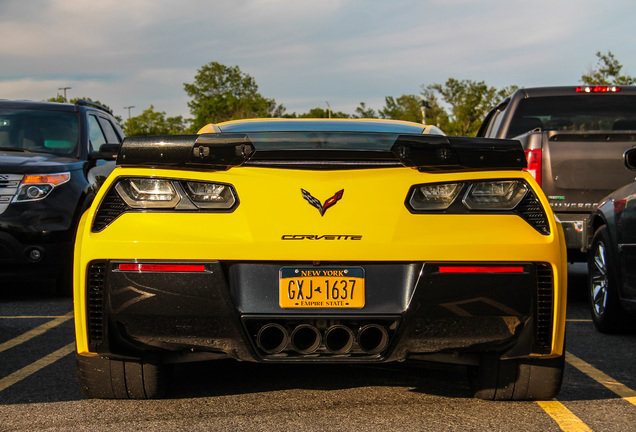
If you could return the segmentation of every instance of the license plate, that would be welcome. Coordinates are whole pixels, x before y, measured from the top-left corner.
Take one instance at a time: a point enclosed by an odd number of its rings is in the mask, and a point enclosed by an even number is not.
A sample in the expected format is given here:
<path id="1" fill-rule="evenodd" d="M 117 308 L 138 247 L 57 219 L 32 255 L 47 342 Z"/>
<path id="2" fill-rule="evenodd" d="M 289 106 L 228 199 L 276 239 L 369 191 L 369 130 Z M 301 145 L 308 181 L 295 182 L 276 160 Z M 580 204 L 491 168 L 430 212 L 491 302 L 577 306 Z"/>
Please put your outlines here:
<path id="1" fill-rule="evenodd" d="M 286 267 L 280 269 L 279 280 L 279 303 L 282 308 L 362 308 L 365 304 L 365 277 L 363 268 L 312 268 Z"/>

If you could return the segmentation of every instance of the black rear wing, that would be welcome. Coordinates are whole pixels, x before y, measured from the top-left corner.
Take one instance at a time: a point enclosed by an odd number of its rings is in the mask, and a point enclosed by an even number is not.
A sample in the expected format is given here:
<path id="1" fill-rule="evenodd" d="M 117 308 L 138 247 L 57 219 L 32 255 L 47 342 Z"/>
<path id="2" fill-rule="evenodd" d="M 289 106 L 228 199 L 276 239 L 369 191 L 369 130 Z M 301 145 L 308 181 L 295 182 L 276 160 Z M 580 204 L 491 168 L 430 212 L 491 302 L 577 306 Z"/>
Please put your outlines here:
<path id="1" fill-rule="evenodd" d="M 126 137 L 118 154 L 117 165 L 124 166 L 159 167 L 185 169 L 227 170 L 233 167 L 246 166 L 259 166 L 307 169 L 338 169 L 401 166 L 412 167 L 424 172 L 482 170 L 520 170 L 526 168 L 526 157 L 519 141 L 510 140 L 434 135 L 397 135 L 391 149 L 318 149 L 309 147 L 287 148 L 256 148 L 246 133 L 215 133 L 213 134 L 134 137 Z"/>

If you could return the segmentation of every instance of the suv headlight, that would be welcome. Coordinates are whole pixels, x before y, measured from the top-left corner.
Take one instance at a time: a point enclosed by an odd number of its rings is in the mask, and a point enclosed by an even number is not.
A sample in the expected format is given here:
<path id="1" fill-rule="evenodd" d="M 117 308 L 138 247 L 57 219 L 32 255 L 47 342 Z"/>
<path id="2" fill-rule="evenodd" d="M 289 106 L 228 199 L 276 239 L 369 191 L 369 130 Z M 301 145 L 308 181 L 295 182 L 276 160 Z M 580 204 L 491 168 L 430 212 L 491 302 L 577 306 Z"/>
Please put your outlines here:
<path id="1" fill-rule="evenodd" d="M 32 175 L 27 175 L 23 178 L 19 189 L 13 201 L 18 202 L 34 201 L 43 199 L 50 194 L 53 189 L 69 181 L 71 177 L 71 175 L 68 171 L 64 173 Z"/>

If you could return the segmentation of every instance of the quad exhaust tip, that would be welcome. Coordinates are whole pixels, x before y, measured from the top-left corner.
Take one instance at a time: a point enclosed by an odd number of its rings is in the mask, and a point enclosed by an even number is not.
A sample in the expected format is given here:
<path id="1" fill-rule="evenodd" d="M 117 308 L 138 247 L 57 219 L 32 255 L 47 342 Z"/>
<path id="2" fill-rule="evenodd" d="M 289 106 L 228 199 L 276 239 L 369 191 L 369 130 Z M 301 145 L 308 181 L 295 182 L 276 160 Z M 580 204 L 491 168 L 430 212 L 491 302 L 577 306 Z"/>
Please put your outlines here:
<path id="1" fill-rule="evenodd" d="M 262 326 L 259 330 L 256 337 L 257 346 L 265 353 L 269 355 L 279 354 L 288 349 L 288 346 L 299 354 L 306 355 L 315 353 L 324 344 L 324 349 L 332 354 L 339 355 L 347 354 L 353 350 L 356 342 L 360 350 L 371 355 L 378 354 L 385 350 L 389 342 L 389 334 L 385 327 L 377 324 L 368 324 L 360 327 L 356 335 L 350 327 L 340 324 L 330 326 L 324 332 L 324 336 L 318 328 L 309 324 L 299 324 L 290 333 L 283 325 L 276 323 L 269 323 Z"/>
<path id="2" fill-rule="evenodd" d="M 322 340 L 320 332 L 316 327 L 308 324 L 301 324 L 292 331 L 291 340 L 292 347 L 300 354 L 312 354 L 320 347 Z"/>
<path id="3" fill-rule="evenodd" d="M 269 323 L 260 328 L 257 335 L 257 344 L 266 354 L 277 354 L 283 351 L 288 344 L 289 336 L 286 329 L 281 325 L 274 323 Z"/>
<path id="4" fill-rule="evenodd" d="M 325 333 L 325 345 L 328 351 L 335 354 L 346 354 L 352 349 L 354 342 L 354 334 L 352 330 L 345 326 L 341 325 L 335 325 L 328 328 Z"/>
<path id="5" fill-rule="evenodd" d="M 377 354 L 383 351 L 388 344 L 388 340 L 389 338 L 387 330 L 382 326 L 375 324 L 369 324 L 361 327 L 358 333 L 358 344 L 362 350 L 369 354 Z"/>

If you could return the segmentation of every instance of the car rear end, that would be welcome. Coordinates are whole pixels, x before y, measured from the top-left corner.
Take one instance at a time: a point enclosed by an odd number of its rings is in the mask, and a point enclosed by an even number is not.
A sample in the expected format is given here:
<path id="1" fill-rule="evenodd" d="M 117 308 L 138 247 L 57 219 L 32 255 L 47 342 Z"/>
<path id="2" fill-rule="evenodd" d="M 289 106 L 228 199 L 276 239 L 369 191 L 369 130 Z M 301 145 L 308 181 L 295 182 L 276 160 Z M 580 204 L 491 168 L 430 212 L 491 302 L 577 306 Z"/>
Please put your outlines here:
<path id="1" fill-rule="evenodd" d="M 534 179 L 526 172 L 522 149 L 517 142 L 452 138 L 427 135 L 413 125 L 349 123 L 236 123 L 217 126 L 213 133 L 164 139 L 127 139 L 119 156 L 120 167 L 112 173 L 79 226 L 75 259 L 75 308 L 78 357 L 143 358 L 150 354 L 164 363 L 198 359 L 232 358 L 260 362 L 384 362 L 409 359 L 438 360 L 478 365 L 486 352 L 503 359 L 559 358 L 563 353 L 566 274 L 563 235 Z"/>

